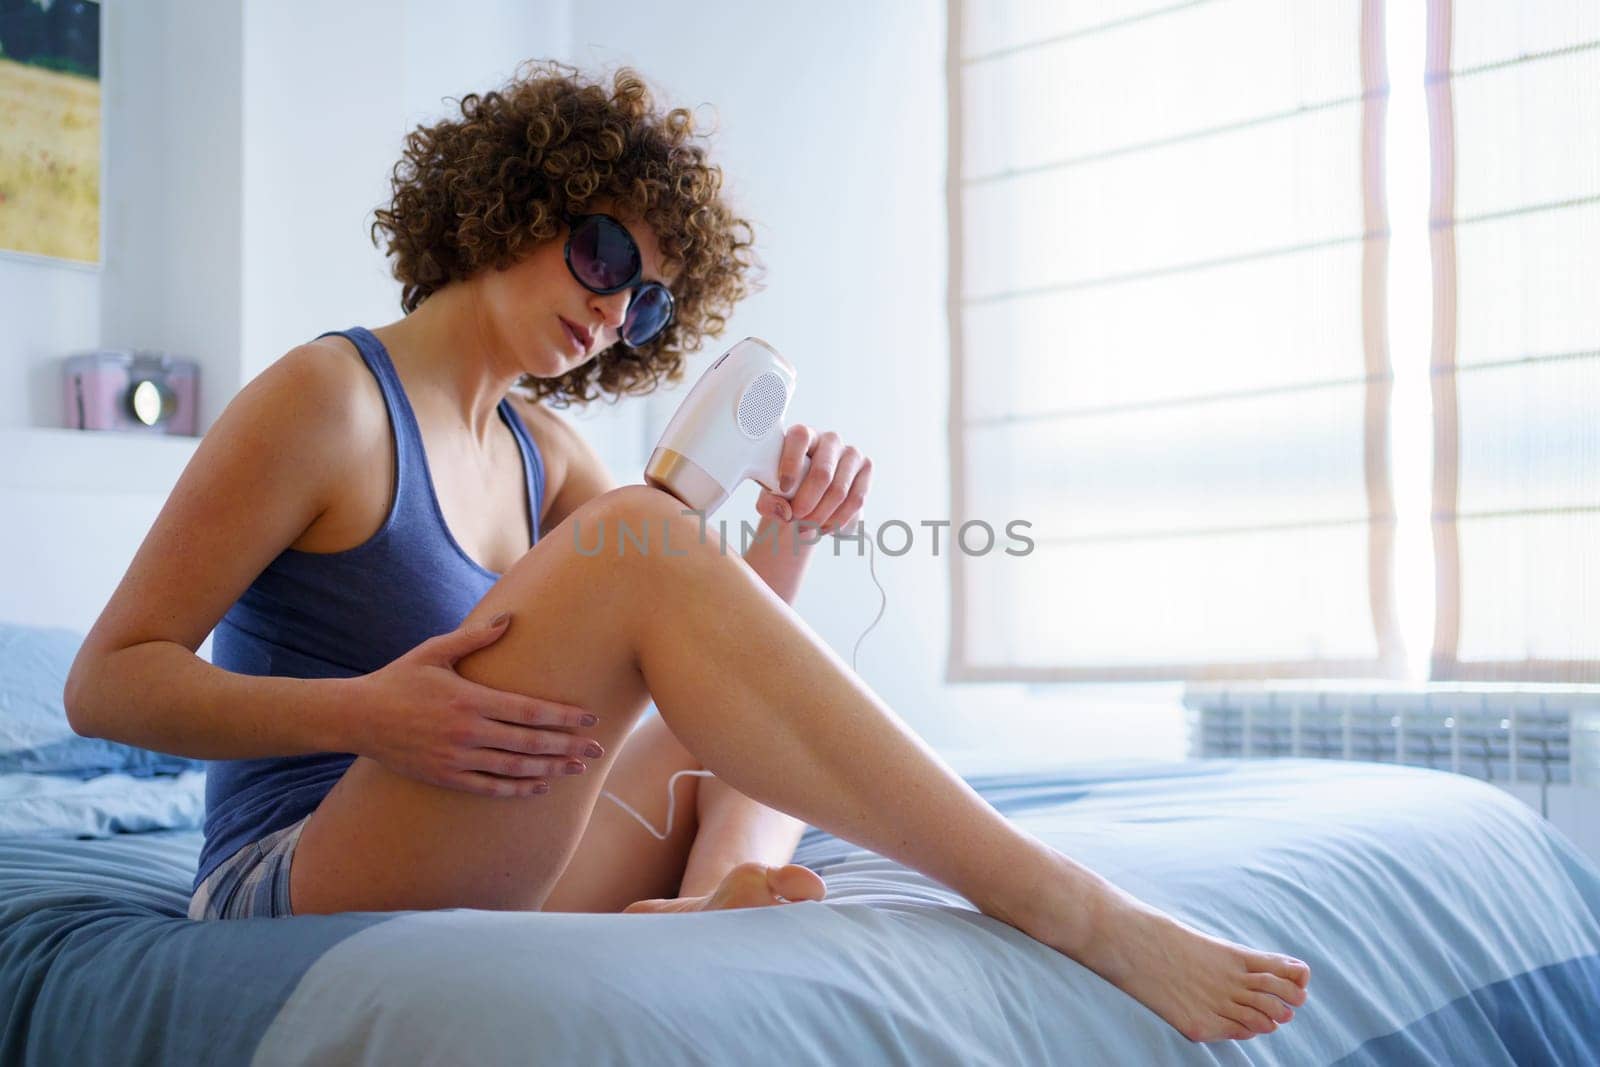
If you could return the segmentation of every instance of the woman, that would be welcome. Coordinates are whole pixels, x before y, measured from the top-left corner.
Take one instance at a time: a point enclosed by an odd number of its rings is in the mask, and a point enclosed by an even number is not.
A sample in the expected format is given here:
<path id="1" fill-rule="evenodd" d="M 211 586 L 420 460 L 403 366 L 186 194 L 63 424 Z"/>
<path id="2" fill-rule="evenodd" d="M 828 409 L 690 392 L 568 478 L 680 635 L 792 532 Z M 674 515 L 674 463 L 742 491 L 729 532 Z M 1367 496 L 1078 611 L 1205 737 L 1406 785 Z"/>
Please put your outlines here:
<path id="1" fill-rule="evenodd" d="M 1300 961 L 1211 938 L 1152 909 L 1008 823 L 946 766 L 789 609 L 806 561 L 798 522 L 835 530 L 853 520 L 869 490 L 870 462 L 836 435 L 791 427 L 779 469 L 791 478 L 809 456 L 810 472 L 791 502 L 763 493 L 760 542 L 741 560 L 722 550 L 670 496 L 644 486 L 615 487 L 594 453 L 546 404 L 644 391 L 679 374 L 684 354 L 720 332 L 751 270 L 749 224 L 731 214 L 685 110 L 659 114 L 639 77 L 622 70 L 608 89 L 555 64 L 527 69 L 500 91 L 462 99 L 459 117 L 413 132 L 373 231 L 386 237 L 406 316 L 385 327 L 326 335 L 287 353 L 237 394 L 202 442 L 75 662 L 65 697 L 78 731 L 210 760 L 206 833 L 190 916 L 204 918 L 455 907 L 602 912 L 743 907 L 822 898 L 822 880 L 789 861 L 806 822 L 909 865 L 966 895 L 978 908 L 1090 966 L 1196 1041 L 1273 1031 L 1305 999 L 1309 970 Z M 680 817 L 665 841 L 651 841 L 616 805 L 595 805 L 603 787 L 662 822 L 670 774 L 704 767 L 718 776 L 680 788 Z M 591 551 L 597 536 L 614 545 L 620 523 L 659 530 L 673 551 Z M 213 665 L 194 652 L 214 628 Z M 634 730 L 652 698 L 661 714 Z"/>

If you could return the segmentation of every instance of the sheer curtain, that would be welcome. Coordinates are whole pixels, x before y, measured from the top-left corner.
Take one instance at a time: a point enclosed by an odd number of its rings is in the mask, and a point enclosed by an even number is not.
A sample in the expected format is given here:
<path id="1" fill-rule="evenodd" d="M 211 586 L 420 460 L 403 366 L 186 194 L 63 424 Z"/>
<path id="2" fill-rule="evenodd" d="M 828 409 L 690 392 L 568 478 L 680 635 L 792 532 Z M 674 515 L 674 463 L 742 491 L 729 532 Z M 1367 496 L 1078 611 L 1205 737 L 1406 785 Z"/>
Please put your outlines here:
<path id="1" fill-rule="evenodd" d="M 1403 668 L 1391 577 L 1394 520 L 1386 450 L 1391 373 L 1384 335 L 1386 225 L 1381 150 L 1385 99 L 1382 0 L 1043 3 L 951 1 L 951 453 L 955 523 L 1029 521 L 1030 554 L 951 551 L 953 603 L 949 676 L 955 680 L 1170 680 L 1286 677 L 1397 676 Z"/>
<path id="2" fill-rule="evenodd" d="M 1428 79 L 1433 167 L 1435 481 L 1434 492 L 1437 611 L 1432 670 L 1435 679 L 1600 683 L 1600 395 L 1600 5 L 1590 0 L 1544 0 L 1532 5 L 1485 0 L 1430 0 Z"/>

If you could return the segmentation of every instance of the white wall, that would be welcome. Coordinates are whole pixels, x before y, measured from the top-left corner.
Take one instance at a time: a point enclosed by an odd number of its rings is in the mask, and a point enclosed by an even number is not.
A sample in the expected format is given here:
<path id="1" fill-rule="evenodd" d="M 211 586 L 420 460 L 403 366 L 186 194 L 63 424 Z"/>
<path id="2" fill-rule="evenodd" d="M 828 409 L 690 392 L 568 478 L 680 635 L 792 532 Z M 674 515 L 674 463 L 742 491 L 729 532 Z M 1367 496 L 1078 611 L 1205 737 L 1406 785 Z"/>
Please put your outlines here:
<path id="1" fill-rule="evenodd" d="M 100 275 L 87 269 L 33 263 L 18 258 L 0 257 L 0 371 L 4 372 L 4 388 L 0 390 L 0 426 L 59 425 L 61 388 L 54 363 L 58 356 L 95 347 L 99 337 Z"/>
<path id="2" fill-rule="evenodd" d="M 106 4 L 103 49 L 111 77 L 102 91 L 107 143 L 103 204 L 107 232 L 97 344 L 111 348 L 151 348 L 194 360 L 200 364 L 199 420 L 206 427 L 241 385 L 238 360 L 242 237 L 239 217 L 242 17 L 238 7 L 201 0 L 167 0 L 146 5 Z"/>
<path id="3" fill-rule="evenodd" d="M 0 521 L 0 621 L 69 628 L 85 634 L 100 614 L 192 453 L 187 440 L 163 435 L 132 435 L 110 442 L 96 434 L 64 429 L 0 429 L 0 514 L 7 521 Z M 59 476 L 63 468 L 73 472 L 70 482 Z"/>

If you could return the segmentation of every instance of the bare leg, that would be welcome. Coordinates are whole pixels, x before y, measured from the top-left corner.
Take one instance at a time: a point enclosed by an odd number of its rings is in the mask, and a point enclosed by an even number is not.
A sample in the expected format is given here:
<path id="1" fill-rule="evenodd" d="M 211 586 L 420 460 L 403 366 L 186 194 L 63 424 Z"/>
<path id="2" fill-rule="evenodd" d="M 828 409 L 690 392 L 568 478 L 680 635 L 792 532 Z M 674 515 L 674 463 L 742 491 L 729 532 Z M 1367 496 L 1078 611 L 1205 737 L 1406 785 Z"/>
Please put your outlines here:
<path id="1" fill-rule="evenodd" d="M 545 911 L 562 912 L 617 913 L 641 899 L 675 896 L 692 847 L 699 836 L 696 796 L 705 779 L 687 774 L 676 782 L 672 826 L 667 830 L 667 782 L 676 771 L 700 768 L 698 761 L 675 739 L 660 717 L 650 716 L 605 760 L 612 765 L 606 772 L 600 760 L 589 760 L 591 774 L 606 774 L 605 787 L 668 835 L 665 841 L 654 836 L 612 800 L 601 798 L 582 834 L 579 846 L 543 905 Z"/>
<path id="2" fill-rule="evenodd" d="M 1193 1040 L 1240 1037 L 1274 1028 L 1286 1011 L 1278 998 L 1301 1004 L 1309 970 L 1299 961 L 1209 938 L 1146 906 L 1009 823 L 942 762 L 743 562 L 697 540 L 698 527 L 669 496 L 643 487 L 626 487 L 588 504 L 519 562 L 475 607 L 466 624 L 482 624 L 502 609 L 517 613 L 505 638 L 459 663 L 460 674 L 485 684 L 590 707 L 602 720 L 590 733 L 609 745 L 628 732 L 650 694 L 683 745 L 735 790 L 915 869 L 960 892 L 982 910 L 1073 957 L 1136 997 Z M 407 907 L 539 907 L 567 864 L 600 786 L 593 773 L 553 782 L 549 796 L 511 799 L 475 797 L 414 782 L 360 757 L 308 822 L 292 872 L 296 911 Z M 670 529 L 673 550 L 613 554 L 622 521 Z M 574 548 L 594 545 L 596 522 L 609 525 L 607 551 L 591 559 Z M 577 540 L 568 526 L 577 519 L 589 529 Z"/>
<path id="3" fill-rule="evenodd" d="M 818 874 L 791 861 L 806 824 L 745 796 L 715 777 L 701 781 L 698 798 L 698 831 L 686 863 L 685 873 L 676 898 L 639 899 L 623 910 L 629 912 L 673 912 L 766 906 L 826 898 L 826 885 Z"/>
<path id="4" fill-rule="evenodd" d="M 620 798 L 667 837 L 661 840 L 609 799 L 601 798 L 572 858 L 543 905 L 543 911 L 600 913 L 685 911 L 769 906 L 826 896 L 826 886 L 814 872 L 788 864 L 804 825 L 739 794 L 715 779 L 686 775 L 675 782 L 676 805 L 669 826 L 666 785 L 677 771 L 704 769 L 673 735 L 659 716 L 650 716 L 614 753 L 604 789 Z M 689 867 L 701 881 L 692 883 L 684 871 Z"/>
<path id="5" fill-rule="evenodd" d="M 801 821 L 749 798 L 717 778 L 701 779 L 698 797 L 698 832 L 688 858 L 678 895 L 682 897 L 699 897 L 712 893 L 733 868 L 746 861 L 781 867 L 791 861 L 806 827 Z"/>

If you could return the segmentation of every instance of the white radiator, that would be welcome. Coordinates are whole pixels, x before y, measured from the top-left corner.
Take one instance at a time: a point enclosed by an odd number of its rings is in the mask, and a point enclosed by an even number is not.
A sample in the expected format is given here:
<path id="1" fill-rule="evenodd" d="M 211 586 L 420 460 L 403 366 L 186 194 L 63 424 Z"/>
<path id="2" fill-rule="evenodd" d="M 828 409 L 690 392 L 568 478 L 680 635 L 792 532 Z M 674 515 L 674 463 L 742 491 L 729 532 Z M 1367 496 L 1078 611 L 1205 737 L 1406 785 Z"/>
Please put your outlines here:
<path id="1" fill-rule="evenodd" d="M 1600 864 L 1600 686 L 1516 685 L 1477 683 L 1402 685 L 1393 682 L 1273 682 L 1188 684 L 1182 701 L 1188 713 L 1190 754 L 1196 757 L 1344 759 L 1406 764 L 1470 775 L 1505 789 L 1545 816 Z"/>

